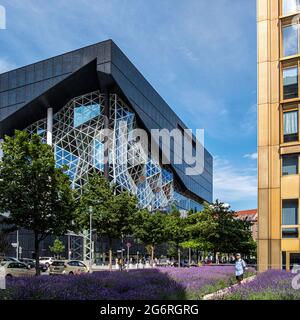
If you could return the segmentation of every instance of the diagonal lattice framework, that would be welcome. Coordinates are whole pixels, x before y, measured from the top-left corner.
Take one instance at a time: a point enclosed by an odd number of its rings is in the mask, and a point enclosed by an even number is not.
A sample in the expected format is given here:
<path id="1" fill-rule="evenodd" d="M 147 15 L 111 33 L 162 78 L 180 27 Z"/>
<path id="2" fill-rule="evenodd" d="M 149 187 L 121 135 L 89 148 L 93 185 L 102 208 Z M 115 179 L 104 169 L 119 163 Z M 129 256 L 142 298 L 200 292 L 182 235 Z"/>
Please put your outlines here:
<path id="1" fill-rule="evenodd" d="M 104 174 L 104 145 L 101 130 L 105 128 L 107 123 L 113 134 L 109 136 L 108 165 L 108 174 L 111 181 L 118 186 L 119 190 L 127 190 L 137 195 L 139 206 L 151 210 L 164 209 L 174 202 L 174 184 L 172 172 L 160 166 L 152 160 L 150 152 L 133 138 L 132 133 L 137 126 L 134 112 L 115 94 L 110 95 L 110 109 L 108 122 L 104 114 L 104 102 L 105 96 L 97 91 L 73 99 L 55 114 L 53 118 L 53 127 L 52 138 L 57 167 L 67 166 L 67 173 L 70 178 L 72 187 L 81 190 L 90 175 L 95 169 Z M 84 231 L 81 235 L 70 235 L 70 245 L 71 257 L 81 258 L 83 248 L 83 259 L 92 260 L 93 245 L 88 232 Z M 38 133 L 42 139 L 46 144 L 47 138 L 47 119 L 41 119 L 25 129 L 31 134 Z M 80 242 L 83 237 L 83 243 Z"/>
<path id="2" fill-rule="evenodd" d="M 128 107 L 116 94 L 110 95 L 110 117 L 111 125 L 114 129 L 113 142 L 112 140 L 113 150 L 112 154 L 113 158 L 110 175 L 115 184 L 121 188 L 128 190 L 137 196 L 141 207 L 146 207 L 152 210 L 162 209 L 170 205 L 173 200 L 174 187 L 173 186 L 173 176 L 172 172 L 156 164 L 151 158 L 151 153 L 144 149 L 141 143 L 137 142 L 134 136 L 131 137 L 132 130 L 136 127 L 136 121 L 134 113 Z"/>
<path id="3" fill-rule="evenodd" d="M 130 136 L 136 127 L 135 113 L 115 94 L 111 94 L 110 99 L 109 128 L 113 131 L 108 157 L 109 161 L 109 179 L 122 190 L 127 190 L 137 195 L 140 207 L 152 210 L 162 209 L 169 206 L 173 201 L 174 185 L 172 172 L 152 161 L 150 152 Z M 100 130 L 105 128 L 106 119 L 104 115 L 104 95 L 97 91 L 73 99 L 53 116 L 53 145 L 57 167 L 67 166 L 70 179 L 73 187 L 81 190 L 90 175 L 95 169 L 104 173 L 104 145 Z M 37 132 L 46 143 L 47 119 L 42 119 L 25 129 L 32 134 Z"/>

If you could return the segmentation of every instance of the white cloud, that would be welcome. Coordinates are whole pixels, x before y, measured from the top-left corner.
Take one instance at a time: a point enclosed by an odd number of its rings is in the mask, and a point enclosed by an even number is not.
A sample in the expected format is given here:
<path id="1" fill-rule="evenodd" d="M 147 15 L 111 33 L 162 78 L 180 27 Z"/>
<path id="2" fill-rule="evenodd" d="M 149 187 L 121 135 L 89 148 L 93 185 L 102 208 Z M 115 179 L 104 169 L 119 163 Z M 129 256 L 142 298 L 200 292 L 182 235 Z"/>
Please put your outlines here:
<path id="1" fill-rule="evenodd" d="M 198 62 L 199 61 L 199 57 L 195 55 L 195 53 L 189 48 L 185 46 L 179 46 L 178 49 L 180 51 L 189 59 L 194 62 Z"/>
<path id="2" fill-rule="evenodd" d="M 255 152 L 256 153 L 246 154 L 242 157 L 247 158 L 254 160 L 257 160 L 258 156 L 259 155 Z"/>
<path id="3" fill-rule="evenodd" d="M 4 58 L 0 58 L 0 73 L 3 73 L 12 69 L 15 68 L 15 65 L 14 65 L 8 61 L 8 60 Z"/>
<path id="4" fill-rule="evenodd" d="M 257 177 L 256 170 L 252 170 L 255 168 L 242 169 L 235 166 L 230 162 L 228 160 L 216 157 L 214 159 L 214 198 L 230 204 L 241 201 L 255 201 L 257 197 Z"/>

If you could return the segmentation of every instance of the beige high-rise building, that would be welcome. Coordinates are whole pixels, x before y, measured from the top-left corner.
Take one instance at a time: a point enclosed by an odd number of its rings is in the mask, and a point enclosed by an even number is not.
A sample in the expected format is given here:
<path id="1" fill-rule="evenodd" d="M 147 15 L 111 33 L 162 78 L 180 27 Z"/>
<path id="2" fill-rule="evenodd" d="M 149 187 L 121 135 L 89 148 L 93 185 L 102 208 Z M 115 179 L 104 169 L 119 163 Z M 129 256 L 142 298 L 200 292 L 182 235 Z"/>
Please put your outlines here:
<path id="1" fill-rule="evenodd" d="M 299 166 L 300 144 L 299 129 L 300 109 L 300 0 L 257 0 L 258 55 L 258 217 L 259 221 L 258 240 L 258 262 L 260 272 L 269 268 L 285 268 L 289 271 L 294 264 L 300 264 L 299 212 L 300 196 L 300 181 Z"/>

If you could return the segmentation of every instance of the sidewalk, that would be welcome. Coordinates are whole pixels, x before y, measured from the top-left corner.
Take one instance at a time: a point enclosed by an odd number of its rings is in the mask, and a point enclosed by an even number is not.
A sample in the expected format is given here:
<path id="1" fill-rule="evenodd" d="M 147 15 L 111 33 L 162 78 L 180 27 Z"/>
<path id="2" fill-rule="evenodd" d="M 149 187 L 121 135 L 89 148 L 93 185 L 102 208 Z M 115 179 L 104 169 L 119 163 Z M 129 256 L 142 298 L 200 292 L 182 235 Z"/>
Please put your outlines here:
<path id="1" fill-rule="evenodd" d="M 232 286 L 218 291 L 208 295 L 204 296 L 202 300 L 219 300 L 230 291 L 230 289 L 234 288 L 238 286 L 238 284 L 236 284 Z M 256 275 L 255 275 L 253 276 L 252 276 L 243 280 L 242 283 L 242 285 L 249 282 L 253 281 L 256 277 Z"/>
<path id="2" fill-rule="evenodd" d="M 129 266 L 129 270 L 136 270 L 141 269 L 139 270 L 145 269 L 149 269 L 154 268 L 149 265 L 150 264 L 142 265 L 136 265 L 130 264 Z M 95 263 L 92 267 L 92 271 L 107 271 L 109 270 L 109 266 L 107 265 L 95 265 Z M 112 266 L 112 270 L 116 270 L 115 271 L 119 270 L 119 266 L 116 266 L 114 263 Z M 126 266 L 125 267 L 123 270 L 128 270 Z"/>

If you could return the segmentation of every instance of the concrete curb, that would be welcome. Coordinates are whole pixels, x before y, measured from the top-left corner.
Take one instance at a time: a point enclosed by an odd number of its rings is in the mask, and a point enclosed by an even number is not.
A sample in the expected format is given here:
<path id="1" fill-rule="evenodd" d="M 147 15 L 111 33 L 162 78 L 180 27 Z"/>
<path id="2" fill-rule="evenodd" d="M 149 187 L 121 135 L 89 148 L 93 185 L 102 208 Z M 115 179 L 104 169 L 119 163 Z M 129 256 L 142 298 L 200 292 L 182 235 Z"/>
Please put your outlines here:
<path id="1" fill-rule="evenodd" d="M 218 291 L 211 294 L 205 295 L 202 300 L 219 300 L 230 291 L 230 289 L 234 288 L 238 286 L 238 284 L 236 284 L 232 286 Z M 256 278 L 256 275 L 249 277 L 243 280 L 242 283 L 243 284 L 245 284 L 252 281 Z"/>

